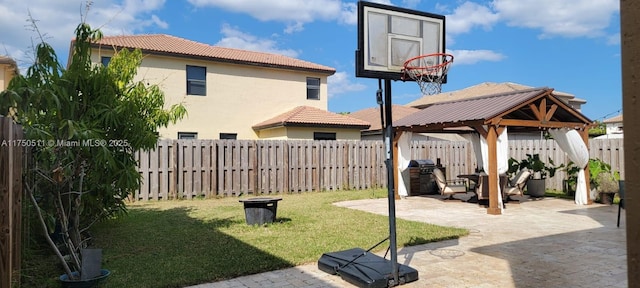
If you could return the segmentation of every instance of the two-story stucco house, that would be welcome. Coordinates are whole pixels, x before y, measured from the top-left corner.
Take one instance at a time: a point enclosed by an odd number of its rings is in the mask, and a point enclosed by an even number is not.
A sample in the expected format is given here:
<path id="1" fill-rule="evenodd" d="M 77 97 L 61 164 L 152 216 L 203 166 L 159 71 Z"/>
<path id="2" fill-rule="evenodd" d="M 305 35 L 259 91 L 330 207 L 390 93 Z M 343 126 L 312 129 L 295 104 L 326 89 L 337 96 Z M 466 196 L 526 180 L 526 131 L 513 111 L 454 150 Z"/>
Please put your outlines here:
<path id="1" fill-rule="evenodd" d="M 622 138 L 624 137 L 623 122 L 623 114 L 619 114 L 619 115 L 603 120 L 605 126 L 606 134 L 597 137 L 594 139 L 611 139 Z"/>
<path id="2" fill-rule="evenodd" d="M 9 83 L 12 79 L 18 72 L 17 64 L 13 59 L 5 56 L 0 56 L 0 92 L 6 89 Z"/>
<path id="3" fill-rule="evenodd" d="M 175 139 L 197 138 L 202 139 L 360 139 L 359 130 L 370 124 L 360 120 L 328 112 L 327 78 L 335 73 L 334 68 L 281 55 L 219 47 L 164 34 L 104 37 L 92 47 L 92 62 L 107 65 L 115 51 L 125 48 L 142 50 L 144 57 L 136 79 L 151 84 L 158 84 L 165 94 L 165 104 L 170 105 L 182 102 L 189 115 L 178 123 L 160 131 L 161 137 Z"/>

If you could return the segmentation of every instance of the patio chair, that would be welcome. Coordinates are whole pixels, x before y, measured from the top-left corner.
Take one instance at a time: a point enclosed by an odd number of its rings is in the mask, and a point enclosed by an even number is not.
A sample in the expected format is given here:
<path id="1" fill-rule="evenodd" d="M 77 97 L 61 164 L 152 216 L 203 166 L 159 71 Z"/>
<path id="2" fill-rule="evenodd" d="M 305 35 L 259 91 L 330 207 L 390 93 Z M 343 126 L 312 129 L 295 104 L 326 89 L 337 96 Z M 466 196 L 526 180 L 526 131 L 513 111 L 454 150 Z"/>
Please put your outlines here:
<path id="1" fill-rule="evenodd" d="M 452 199 L 454 194 L 463 193 L 467 194 L 467 188 L 466 184 L 454 184 L 450 182 L 452 181 L 447 181 L 443 173 L 440 169 L 436 168 L 432 171 L 437 185 L 439 189 L 440 194 L 447 197 L 443 199 Z"/>
<path id="2" fill-rule="evenodd" d="M 506 183 L 507 184 L 505 188 L 503 193 L 505 199 L 509 200 L 509 196 L 516 196 L 514 195 L 523 196 L 524 194 L 524 189 L 531 174 L 531 172 L 527 169 L 522 169 L 517 173 L 515 177 Z"/>

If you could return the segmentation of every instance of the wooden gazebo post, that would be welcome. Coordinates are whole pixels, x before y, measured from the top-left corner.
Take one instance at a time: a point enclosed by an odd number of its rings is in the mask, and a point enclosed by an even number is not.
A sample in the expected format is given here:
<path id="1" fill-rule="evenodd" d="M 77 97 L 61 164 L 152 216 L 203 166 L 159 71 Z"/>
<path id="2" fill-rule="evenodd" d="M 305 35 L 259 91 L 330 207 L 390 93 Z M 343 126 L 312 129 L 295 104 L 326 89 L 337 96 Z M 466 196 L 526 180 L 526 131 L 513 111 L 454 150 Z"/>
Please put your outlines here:
<path id="1" fill-rule="evenodd" d="M 586 185 L 586 193 L 587 205 L 589 205 L 593 204 L 593 200 L 591 199 L 590 192 L 591 189 L 590 184 L 590 174 L 589 167 L 588 163 L 585 169 L 584 168 L 584 173 Z M 589 148 L 588 128 L 583 128 L 583 129 L 579 131 L 582 138 L 588 150 Z"/>
<path id="2" fill-rule="evenodd" d="M 502 210 L 499 201 L 499 183 L 497 158 L 497 152 L 498 148 L 497 143 L 498 135 L 506 128 L 493 125 L 488 125 L 486 130 L 483 126 L 476 126 L 472 127 L 487 141 L 489 167 L 487 167 L 489 171 L 488 175 L 489 201 L 489 207 L 487 210 L 487 214 L 498 215 L 502 215 Z M 479 151 L 475 152 L 479 154 Z"/>
<path id="3" fill-rule="evenodd" d="M 489 208 L 487 209 L 487 213 L 493 215 L 501 215 L 503 210 L 499 206 L 499 191 L 498 187 L 499 183 L 498 179 L 497 150 L 497 142 L 498 134 L 497 127 L 489 124 L 487 134 L 488 155 L 489 169 L 488 177 L 489 197 Z"/>

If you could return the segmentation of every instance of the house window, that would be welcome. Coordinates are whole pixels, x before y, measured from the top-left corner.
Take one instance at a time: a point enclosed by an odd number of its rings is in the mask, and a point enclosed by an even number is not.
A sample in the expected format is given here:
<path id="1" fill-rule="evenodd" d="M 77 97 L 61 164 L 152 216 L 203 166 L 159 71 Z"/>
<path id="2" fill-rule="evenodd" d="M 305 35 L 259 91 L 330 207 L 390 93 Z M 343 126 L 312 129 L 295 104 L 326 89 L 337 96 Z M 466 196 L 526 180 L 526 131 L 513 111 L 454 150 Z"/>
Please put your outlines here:
<path id="1" fill-rule="evenodd" d="M 308 77 L 306 81 L 307 81 L 307 99 L 312 100 L 319 100 L 320 98 L 320 78 L 314 78 Z"/>
<path id="2" fill-rule="evenodd" d="M 101 62 L 104 67 L 107 67 L 111 59 L 111 57 L 106 56 L 102 56 L 101 58 Z"/>
<path id="3" fill-rule="evenodd" d="M 178 139 L 198 139 L 197 136 L 198 133 L 194 132 L 178 132 Z"/>
<path id="4" fill-rule="evenodd" d="M 193 95 L 206 96 L 206 67 L 196 66 L 192 66 L 188 65 L 186 66 L 187 88 L 187 95 Z"/>
<path id="5" fill-rule="evenodd" d="M 336 133 L 322 132 L 314 132 L 314 140 L 336 140 Z"/>
<path id="6" fill-rule="evenodd" d="M 237 140 L 237 133 L 220 133 L 219 136 L 220 139 L 226 139 L 233 140 Z"/>

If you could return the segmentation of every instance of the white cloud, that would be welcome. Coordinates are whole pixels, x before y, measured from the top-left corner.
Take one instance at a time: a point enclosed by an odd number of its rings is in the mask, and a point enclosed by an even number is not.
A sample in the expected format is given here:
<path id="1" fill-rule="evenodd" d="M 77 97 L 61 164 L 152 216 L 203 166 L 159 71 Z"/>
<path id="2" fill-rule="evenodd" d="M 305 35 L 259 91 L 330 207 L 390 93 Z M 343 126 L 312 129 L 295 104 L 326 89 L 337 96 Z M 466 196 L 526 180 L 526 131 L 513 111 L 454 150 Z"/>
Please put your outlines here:
<path id="1" fill-rule="evenodd" d="M 503 60 L 506 57 L 502 54 L 489 50 L 451 50 L 447 52 L 454 56 L 454 61 L 453 65 L 463 65 L 474 64 L 478 62 L 485 61 L 491 61 L 495 62 Z"/>
<path id="2" fill-rule="evenodd" d="M 341 19 L 343 3 L 339 0 L 318 0 L 310 1 L 288 0 L 254 1 L 256 0 L 187 0 L 193 5 L 197 7 L 216 7 L 235 12 L 247 14 L 261 21 L 280 21 L 288 24 L 285 32 L 289 33 L 302 30 L 303 24 L 319 20 L 331 21 Z"/>
<path id="3" fill-rule="evenodd" d="M 221 32 L 224 36 L 216 45 L 224 47 L 234 48 L 253 51 L 258 51 L 283 55 L 296 58 L 300 53 L 291 49 L 279 49 L 277 46 L 277 42 L 273 40 L 264 38 L 259 38 L 253 35 L 240 31 L 238 27 L 233 27 L 228 24 L 223 24 Z"/>
<path id="4" fill-rule="evenodd" d="M 93 28 L 100 28 L 105 35 L 122 34 L 131 34 L 149 27 L 168 28 L 169 24 L 152 13 L 164 7 L 165 0 L 109 0 L 93 1 L 87 15 L 82 15 L 86 13 L 85 1 L 81 0 L 71 1 L 32 0 L 14 1 L 0 0 L 0 42 L 1 54 L 7 54 L 18 62 L 21 68 L 32 64 L 33 58 L 32 43 L 38 43 L 39 39 L 36 33 L 30 30 L 27 20 L 30 11 L 32 18 L 36 20 L 38 28 L 50 45 L 62 54 L 67 52 L 76 27 L 84 17 Z M 58 56 L 64 66 L 66 54 Z"/>
<path id="5" fill-rule="evenodd" d="M 291 34 L 295 32 L 299 32 L 304 30 L 304 23 L 300 22 L 296 22 L 287 26 L 284 31 L 287 34 Z"/>
<path id="6" fill-rule="evenodd" d="M 487 7 L 471 2 L 465 2 L 456 8 L 451 15 L 447 15 L 446 24 L 447 33 L 456 34 L 466 33 L 472 30 L 476 26 L 480 26 L 486 30 L 490 30 L 492 26 L 498 22 L 499 16 Z"/>
<path id="7" fill-rule="evenodd" d="M 169 28 L 169 24 L 167 22 L 163 21 L 156 15 L 152 15 L 151 18 L 151 22 L 157 26 L 162 29 L 167 29 Z"/>
<path id="8" fill-rule="evenodd" d="M 403 0 L 402 2 L 404 7 L 411 8 L 411 9 L 415 9 L 421 1 L 422 0 Z"/>
<path id="9" fill-rule="evenodd" d="M 338 0 L 315 0 L 311 1 L 289 0 L 276 0 L 266 1 L 244 0 L 188 0 L 188 2 L 197 7 L 214 7 L 234 12 L 247 14 L 254 18 L 263 21 L 276 21 L 285 23 L 284 33 L 301 32 L 304 28 L 304 24 L 310 23 L 316 21 L 334 21 L 354 26 L 357 22 L 357 6 L 355 2 L 349 2 Z M 416 6 L 421 0 L 403 0 L 404 4 L 409 7 Z M 373 0 L 372 2 L 389 5 L 394 5 L 388 0 Z"/>
<path id="10" fill-rule="evenodd" d="M 347 72 L 336 72 L 335 74 L 329 77 L 327 81 L 328 91 L 329 98 L 331 98 L 344 93 L 361 91 L 366 89 L 366 85 L 352 82 L 350 81 L 355 78 L 349 76 Z"/>
<path id="11" fill-rule="evenodd" d="M 621 42 L 621 37 L 620 33 L 615 33 L 617 34 L 612 35 L 607 38 L 607 44 L 610 45 L 619 45 Z"/>
<path id="12" fill-rule="evenodd" d="M 393 6 L 393 5 L 390 0 L 373 0 L 369 2 L 371 2 L 381 4 Z"/>
<path id="13" fill-rule="evenodd" d="M 604 29 L 608 27 L 614 14 L 619 12 L 619 0 L 578 0 L 568 1 L 546 0 L 493 0 L 492 5 L 502 19 L 512 26 L 538 29 L 542 30 L 540 37 L 552 37 L 556 36 L 571 37 L 599 37 L 605 34 Z"/>
<path id="14" fill-rule="evenodd" d="M 339 20 L 342 23 L 353 25 L 357 24 L 357 5 L 354 3 L 343 3 L 343 5 Z"/>

